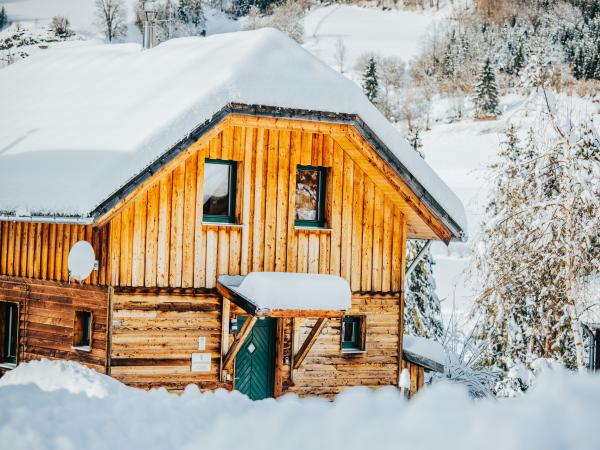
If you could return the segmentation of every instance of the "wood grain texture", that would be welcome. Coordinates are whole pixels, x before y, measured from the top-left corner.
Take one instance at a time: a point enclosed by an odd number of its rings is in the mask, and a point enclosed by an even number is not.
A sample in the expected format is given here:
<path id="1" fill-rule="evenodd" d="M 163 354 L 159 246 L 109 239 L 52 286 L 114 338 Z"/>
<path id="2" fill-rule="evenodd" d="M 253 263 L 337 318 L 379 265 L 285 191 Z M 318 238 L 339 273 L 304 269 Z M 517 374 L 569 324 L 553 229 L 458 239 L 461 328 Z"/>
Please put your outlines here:
<path id="1" fill-rule="evenodd" d="M 84 280 L 84 284 L 107 285 L 106 279 L 108 240 L 107 226 L 95 229 L 91 226 L 38 223 L 27 223 L 0 221 L 0 276 L 9 276 L 43 280 L 68 281 L 68 255 L 73 244 L 79 240 L 86 240 L 93 245 L 99 265 L 99 270 L 93 272 L 91 276 Z"/>
<path id="2" fill-rule="evenodd" d="M 364 161 L 358 161 L 331 136 L 322 133 L 294 130 L 236 126 L 226 127 L 204 146 L 164 173 L 130 204 L 125 204 L 110 222 L 120 221 L 121 227 L 110 227 L 118 234 L 119 246 L 111 245 L 112 277 L 116 286 L 145 286 L 215 288 L 218 275 L 227 274 L 245 274 L 251 271 L 291 271 L 340 275 L 349 281 L 354 292 L 398 292 L 400 284 L 401 251 L 400 230 L 405 219 L 399 199 L 388 194 L 389 188 L 373 180 L 363 168 Z M 202 218 L 204 157 L 231 159 L 236 162 L 238 174 L 236 212 L 237 224 L 203 223 Z M 300 228 L 295 225 L 296 168 L 299 164 L 319 165 L 327 168 L 326 203 L 326 230 Z"/>
<path id="3" fill-rule="evenodd" d="M 40 358 L 73 360 L 86 365 L 102 373 L 106 373 L 106 357 L 108 320 L 108 288 L 87 286 L 48 281 L 35 281 L 28 279 L 19 279 L 12 277 L 9 284 L 0 279 L 0 302 L 13 302 L 19 304 L 18 363 Z M 75 311 L 87 311 L 92 313 L 92 344 L 90 352 L 73 349 Z M 15 284 L 16 279 L 21 284 Z"/>

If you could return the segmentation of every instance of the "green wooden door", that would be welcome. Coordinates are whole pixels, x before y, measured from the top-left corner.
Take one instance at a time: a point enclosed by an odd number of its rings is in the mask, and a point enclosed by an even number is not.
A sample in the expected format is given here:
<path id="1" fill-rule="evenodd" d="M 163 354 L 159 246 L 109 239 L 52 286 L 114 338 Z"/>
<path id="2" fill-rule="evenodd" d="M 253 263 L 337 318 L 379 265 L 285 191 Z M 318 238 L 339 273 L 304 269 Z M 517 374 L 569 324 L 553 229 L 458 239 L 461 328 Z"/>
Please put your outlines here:
<path id="1" fill-rule="evenodd" d="M 253 400 L 258 400 L 273 397 L 274 392 L 275 348 L 276 320 L 271 318 L 258 319 L 251 332 L 245 341 L 236 358 L 235 369 L 235 388 Z M 240 329 L 245 319 L 240 317 L 238 325 Z"/>

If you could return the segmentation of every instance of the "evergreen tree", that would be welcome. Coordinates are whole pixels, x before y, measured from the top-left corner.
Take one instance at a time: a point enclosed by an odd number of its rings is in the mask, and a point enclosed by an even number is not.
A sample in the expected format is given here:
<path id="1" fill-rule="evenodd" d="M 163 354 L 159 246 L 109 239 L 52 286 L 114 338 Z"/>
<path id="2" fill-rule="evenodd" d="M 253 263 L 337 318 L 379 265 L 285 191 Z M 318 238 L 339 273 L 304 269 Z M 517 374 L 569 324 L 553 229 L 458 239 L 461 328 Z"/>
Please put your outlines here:
<path id="1" fill-rule="evenodd" d="M 485 61 L 481 70 L 478 82 L 475 87 L 475 94 L 473 99 L 475 106 L 475 117 L 482 118 L 496 117 L 499 112 L 498 107 L 499 103 L 498 96 L 498 89 L 495 74 L 489 58 L 488 57 Z"/>
<path id="2" fill-rule="evenodd" d="M 362 79 L 362 84 L 363 90 L 368 99 L 373 103 L 375 103 L 379 95 L 379 85 L 376 64 L 374 57 L 370 57 L 368 61 L 365 68 Z"/>
<path id="3" fill-rule="evenodd" d="M 421 136 L 421 131 L 420 127 L 411 124 L 408 129 L 408 134 L 407 132 L 406 138 L 410 146 L 422 157 L 425 157 L 421 150 L 423 146 Z"/>
<path id="4" fill-rule="evenodd" d="M 175 34 L 178 36 L 204 36 L 206 32 L 206 21 L 202 4 L 202 0 L 180 0 L 176 10 L 176 17 L 177 21 L 175 25 Z"/>
<path id="5" fill-rule="evenodd" d="M 443 325 L 441 317 L 441 304 L 435 291 L 436 287 L 433 273 L 434 259 L 429 247 L 406 281 L 406 288 L 404 315 L 404 323 L 405 331 L 409 334 L 440 340 L 443 334 Z M 414 125 L 409 128 L 407 139 L 412 147 L 421 157 L 425 157 L 421 151 L 422 145 L 419 127 Z M 412 262 L 426 243 L 418 240 L 408 240 L 407 245 L 407 261 Z"/>
<path id="6" fill-rule="evenodd" d="M 4 5 L 2 5 L 2 6 L 0 9 L 0 30 L 4 29 L 9 23 L 8 22 L 8 18 L 5 9 Z"/>
<path id="7" fill-rule="evenodd" d="M 434 263 L 430 247 L 410 275 L 407 284 L 404 313 L 404 325 L 406 333 L 436 340 L 440 340 L 444 332 L 441 316 L 441 306 L 440 301 L 435 291 L 436 286 L 433 274 Z M 426 243 L 416 240 L 408 240 L 407 245 L 407 261 L 412 261 Z"/>

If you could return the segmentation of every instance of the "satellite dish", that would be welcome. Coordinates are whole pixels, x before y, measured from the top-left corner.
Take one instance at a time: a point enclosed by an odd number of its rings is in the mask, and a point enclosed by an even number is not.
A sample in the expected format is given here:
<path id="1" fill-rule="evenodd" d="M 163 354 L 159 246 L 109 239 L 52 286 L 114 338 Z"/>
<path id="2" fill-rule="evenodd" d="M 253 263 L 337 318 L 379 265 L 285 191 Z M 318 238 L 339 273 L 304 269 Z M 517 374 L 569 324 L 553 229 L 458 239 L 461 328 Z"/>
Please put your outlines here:
<path id="1" fill-rule="evenodd" d="M 93 247 L 89 242 L 82 240 L 74 244 L 69 253 L 68 258 L 68 268 L 70 276 L 79 281 L 85 280 L 92 272 L 95 266 L 95 255 Z"/>

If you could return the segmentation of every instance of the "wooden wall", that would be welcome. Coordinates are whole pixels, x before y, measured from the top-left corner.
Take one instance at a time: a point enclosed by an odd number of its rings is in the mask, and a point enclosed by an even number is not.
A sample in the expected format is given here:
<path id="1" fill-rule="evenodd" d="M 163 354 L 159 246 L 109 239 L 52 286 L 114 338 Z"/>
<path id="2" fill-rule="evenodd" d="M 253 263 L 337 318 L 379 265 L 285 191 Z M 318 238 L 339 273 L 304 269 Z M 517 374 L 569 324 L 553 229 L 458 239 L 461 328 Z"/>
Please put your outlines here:
<path id="1" fill-rule="evenodd" d="M 93 245 L 99 264 L 99 271 L 94 271 L 84 284 L 101 285 L 107 285 L 107 276 L 108 227 L 103 227 L 97 230 L 92 230 L 92 226 L 46 223 L 0 221 L 0 275 L 7 276 L 33 278 L 43 280 L 68 281 L 68 254 L 73 244 L 80 240 L 86 240 Z"/>
<path id="2" fill-rule="evenodd" d="M 366 352 L 362 354 L 342 354 L 341 349 L 341 319 L 330 319 L 308 355 L 299 369 L 295 370 L 290 380 L 290 367 L 283 368 L 283 392 L 293 392 L 301 396 L 314 395 L 332 397 L 345 388 L 351 386 L 365 386 L 374 387 L 397 384 L 398 374 L 399 296 L 372 295 L 370 296 L 354 296 L 352 307 L 348 314 L 366 315 Z M 288 324 L 284 331 L 287 341 L 293 342 L 294 353 L 298 350 L 315 321 L 310 319 L 293 319 L 294 323 L 288 318 Z M 284 351 L 291 352 L 293 347 L 289 344 L 284 344 Z"/>
<path id="3" fill-rule="evenodd" d="M 8 282 L 0 279 L 0 302 L 6 301 L 19 303 L 18 363 L 41 358 L 74 360 L 104 373 L 106 365 L 108 297 L 108 290 L 104 288 L 74 285 L 54 282 L 12 279 Z M 72 349 L 75 310 L 89 310 L 93 316 L 92 346 L 89 352 Z"/>
<path id="4" fill-rule="evenodd" d="M 251 271 L 281 271 L 338 274 L 349 280 L 353 291 L 370 292 L 396 292 L 400 290 L 405 223 L 401 210 L 330 136 L 319 133 L 234 126 L 228 126 L 207 144 L 171 170 L 163 174 L 133 201 L 126 205 L 110 220 L 110 256 L 111 278 L 113 286 L 180 287 L 213 288 L 219 274 L 245 274 Z M 204 157 L 238 161 L 238 225 L 202 224 Z M 328 167 L 327 230 L 299 229 L 294 226 L 296 168 L 298 164 Z"/>
<path id="5" fill-rule="evenodd" d="M 218 387 L 221 347 L 221 297 L 210 294 L 174 294 L 155 295 L 133 294 L 131 295 L 113 295 L 113 317 L 110 375 L 134 387 L 150 388 L 162 386 L 175 391 L 181 390 L 190 383 L 196 384 L 203 389 L 213 389 Z M 210 352 L 213 356 L 211 371 L 207 373 L 191 372 L 191 353 Z M 198 337 L 206 337 L 206 350 L 202 351 L 198 350 Z"/>
<path id="6" fill-rule="evenodd" d="M 408 369 L 410 374 L 411 384 L 409 391 L 411 397 L 417 394 L 418 391 L 421 390 L 424 385 L 425 381 L 425 371 L 423 367 L 413 363 L 403 360 L 402 363 L 402 369 Z"/>

